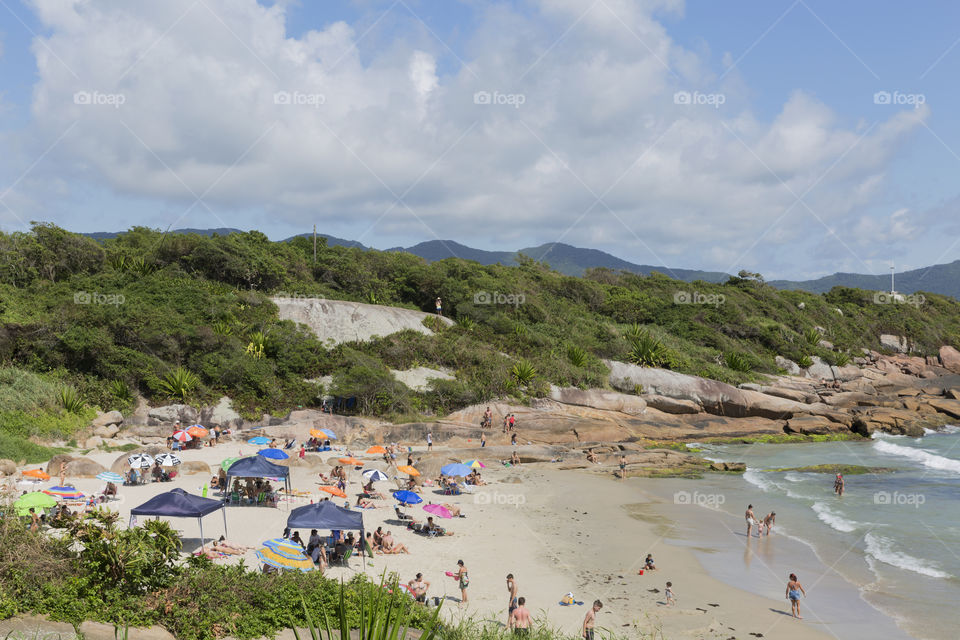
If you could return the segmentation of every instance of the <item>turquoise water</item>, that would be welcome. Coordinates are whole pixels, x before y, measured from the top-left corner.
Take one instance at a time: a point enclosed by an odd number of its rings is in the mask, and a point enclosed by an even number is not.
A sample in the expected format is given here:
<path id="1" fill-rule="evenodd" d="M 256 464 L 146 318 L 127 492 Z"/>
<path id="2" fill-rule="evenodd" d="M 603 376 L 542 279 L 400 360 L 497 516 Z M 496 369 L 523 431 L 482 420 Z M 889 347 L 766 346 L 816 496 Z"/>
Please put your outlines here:
<path id="1" fill-rule="evenodd" d="M 788 573 L 796 571 L 810 594 L 807 620 L 839 638 L 888 638 L 957 639 L 955 609 L 960 593 L 960 429 L 952 428 L 920 438 L 879 436 L 869 441 L 819 443 L 795 445 L 745 445 L 704 447 L 704 455 L 713 460 L 746 462 L 748 469 L 742 477 L 710 476 L 701 481 L 671 481 L 657 491 L 674 504 L 671 508 L 684 529 L 681 544 L 709 547 L 699 555 L 708 572 L 748 590 L 780 598 Z M 834 495 L 832 474 L 770 471 L 774 469 L 832 463 L 890 467 L 897 472 L 847 476 L 845 496 Z M 746 541 L 743 513 L 750 502 L 759 518 L 773 510 L 777 513 L 773 537 Z M 709 509 L 715 517 L 684 518 L 690 508 Z"/>

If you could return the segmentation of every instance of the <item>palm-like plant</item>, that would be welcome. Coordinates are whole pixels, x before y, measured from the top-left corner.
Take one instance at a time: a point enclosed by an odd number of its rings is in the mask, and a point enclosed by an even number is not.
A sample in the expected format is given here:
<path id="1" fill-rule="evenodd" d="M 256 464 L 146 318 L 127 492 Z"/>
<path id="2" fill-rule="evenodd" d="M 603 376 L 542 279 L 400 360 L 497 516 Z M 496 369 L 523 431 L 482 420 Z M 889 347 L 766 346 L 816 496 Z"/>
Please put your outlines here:
<path id="1" fill-rule="evenodd" d="M 810 367 L 814 365 L 812 358 L 808 355 L 804 354 L 797 360 L 797 364 L 800 368 L 805 369 Z"/>
<path id="2" fill-rule="evenodd" d="M 816 347 L 822 339 L 822 335 L 820 331 L 816 328 L 812 328 L 804 332 L 804 340 L 808 345 L 812 347 Z"/>
<path id="3" fill-rule="evenodd" d="M 511 375 L 518 385 L 525 386 L 529 384 L 537 375 L 537 370 L 530 362 L 524 359 L 522 359 L 513 364 L 511 371 Z"/>
<path id="4" fill-rule="evenodd" d="M 63 386 L 57 392 L 57 400 L 61 407 L 70 413 L 78 414 L 85 408 L 85 403 L 82 397 L 73 386 Z"/>
<path id="5" fill-rule="evenodd" d="M 663 365 L 667 362 L 668 353 L 666 348 L 661 341 L 652 336 L 647 330 L 641 329 L 636 335 L 632 331 L 628 335 L 630 342 L 629 360 L 635 364 L 642 366 L 655 367 Z"/>
<path id="6" fill-rule="evenodd" d="M 457 324 L 461 327 L 467 331 L 472 331 L 476 328 L 476 323 L 471 317 L 467 316 L 461 316 L 457 318 Z"/>
<path id="7" fill-rule="evenodd" d="M 587 352 L 582 348 L 572 344 L 567 350 L 567 357 L 569 362 L 576 367 L 583 367 L 587 361 Z"/>
<path id="8" fill-rule="evenodd" d="M 749 372 L 754 368 L 748 358 L 741 354 L 736 352 L 728 352 L 724 354 L 724 362 L 728 368 L 735 371 L 742 372 Z"/>
<path id="9" fill-rule="evenodd" d="M 849 353 L 845 352 L 838 352 L 834 357 L 834 366 L 839 367 L 844 367 L 849 364 L 851 359 Z"/>
<path id="10" fill-rule="evenodd" d="M 228 336 L 233 333 L 233 329 L 231 325 L 226 322 L 222 320 L 218 320 L 212 323 L 211 328 L 214 333 L 220 336 Z"/>
<path id="11" fill-rule="evenodd" d="M 111 394 L 118 400 L 122 402 L 126 402 L 132 399 L 132 394 L 128 386 L 123 380 L 115 379 L 110 384 Z"/>
<path id="12" fill-rule="evenodd" d="M 172 397 L 186 401 L 192 393 L 200 384 L 200 380 L 197 375 L 181 366 L 169 372 L 160 379 L 158 385 L 163 392 Z"/>

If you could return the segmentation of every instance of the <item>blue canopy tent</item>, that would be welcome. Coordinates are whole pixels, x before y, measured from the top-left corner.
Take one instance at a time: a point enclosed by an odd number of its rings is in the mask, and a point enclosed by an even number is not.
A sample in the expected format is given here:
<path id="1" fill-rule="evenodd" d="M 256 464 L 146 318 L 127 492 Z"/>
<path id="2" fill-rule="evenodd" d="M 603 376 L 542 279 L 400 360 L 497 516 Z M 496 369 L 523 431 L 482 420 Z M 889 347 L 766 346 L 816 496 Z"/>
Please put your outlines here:
<path id="1" fill-rule="evenodd" d="M 217 510 L 222 510 L 224 525 L 224 535 L 227 531 L 226 517 L 224 507 L 224 503 L 220 500 L 206 498 L 190 494 L 179 488 L 155 496 L 146 502 L 131 510 L 130 524 L 132 524 L 134 516 L 177 517 L 184 517 L 197 518 L 200 527 L 201 547 L 205 546 L 202 522 L 203 517 Z"/>
<path id="2" fill-rule="evenodd" d="M 291 529 L 354 530 L 359 530 L 361 542 L 365 539 L 365 532 L 362 513 L 341 507 L 328 500 L 313 504 L 302 506 L 292 510 L 287 521 L 287 526 Z M 365 554 L 365 548 L 362 544 L 363 553 Z"/>
<path id="3" fill-rule="evenodd" d="M 239 459 L 231 465 L 227 471 L 226 487 L 228 496 L 233 478 L 283 478 L 286 491 L 289 495 L 291 488 L 288 467 L 275 464 L 262 456 L 256 455 Z"/>

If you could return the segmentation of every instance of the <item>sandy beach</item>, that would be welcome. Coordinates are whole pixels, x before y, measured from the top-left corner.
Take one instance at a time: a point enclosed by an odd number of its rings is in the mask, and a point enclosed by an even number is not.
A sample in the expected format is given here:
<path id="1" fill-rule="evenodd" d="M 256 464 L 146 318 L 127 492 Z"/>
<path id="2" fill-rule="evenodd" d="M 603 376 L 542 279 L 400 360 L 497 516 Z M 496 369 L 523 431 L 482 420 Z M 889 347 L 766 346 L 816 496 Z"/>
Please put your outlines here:
<path id="1" fill-rule="evenodd" d="M 466 517 L 440 521 L 454 536 L 428 538 L 409 531 L 395 518 L 393 499 L 375 501 L 380 507 L 363 511 L 367 532 L 382 526 L 410 548 L 410 554 L 374 556 L 363 566 L 358 558 L 351 559 L 349 568 L 329 567 L 326 576 L 347 578 L 361 571 L 374 578 L 394 571 L 404 583 L 420 571 L 430 584 L 429 595 L 444 597 L 445 617 L 468 616 L 498 624 L 506 624 L 508 597 L 505 576 L 512 573 L 538 622 L 576 635 L 587 610 L 596 598 L 604 602 L 598 626 L 625 637 L 646 637 L 659 631 L 667 638 L 718 638 L 741 637 L 812 638 L 831 637 L 811 625 L 788 617 L 789 605 L 779 590 L 764 597 L 740 590 L 710 577 L 690 550 L 669 544 L 673 522 L 658 512 L 664 501 L 643 490 L 649 479 L 619 480 L 582 471 L 561 471 L 542 463 L 511 467 L 491 465 L 482 472 L 488 485 L 476 488 L 473 495 L 443 496 L 433 487 L 423 487 L 423 502 L 448 502 L 459 505 Z M 277 507 L 229 506 L 226 511 L 228 540 L 251 547 L 282 533 L 290 509 L 327 495 L 319 492 L 317 469 L 291 465 L 293 489 L 310 492 L 310 497 L 283 499 Z M 120 499 L 109 504 L 126 523 L 131 509 L 157 494 L 178 487 L 198 495 L 211 478 L 201 474 L 179 474 L 173 482 L 120 488 Z M 183 461 L 203 461 L 214 470 L 225 457 L 254 453 L 257 448 L 242 442 L 227 442 L 220 445 L 182 452 Z M 444 573 L 455 569 L 458 558 L 463 560 L 470 573 L 469 602 L 461 605 L 457 584 Z M 172 520 L 184 539 L 184 553 L 199 548 L 199 529 L 196 520 Z M 223 535 L 223 518 L 215 513 L 203 522 L 207 540 Z M 104 483 L 95 479 L 67 479 L 85 493 L 99 490 Z M 663 590 L 670 579 L 679 598 L 675 607 L 664 605 Z M 92 452 L 87 456 L 109 467 L 120 453 Z M 658 571 L 637 573 L 647 553 L 655 555 Z M 348 495 L 355 501 L 360 479 L 359 472 L 351 471 Z M 584 605 L 560 606 L 560 599 L 570 591 Z M 377 456 L 357 456 L 368 461 L 365 468 L 385 468 Z M 422 521 L 427 515 L 419 504 L 407 510 Z M 259 564 L 251 551 L 241 558 L 252 568 Z M 385 493 L 391 489 L 392 482 L 380 482 L 377 488 Z M 239 562 L 239 556 L 220 559 L 215 562 Z M 324 456 L 337 457 L 342 453 L 335 451 Z M 56 484 L 56 477 L 41 486 Z"/>

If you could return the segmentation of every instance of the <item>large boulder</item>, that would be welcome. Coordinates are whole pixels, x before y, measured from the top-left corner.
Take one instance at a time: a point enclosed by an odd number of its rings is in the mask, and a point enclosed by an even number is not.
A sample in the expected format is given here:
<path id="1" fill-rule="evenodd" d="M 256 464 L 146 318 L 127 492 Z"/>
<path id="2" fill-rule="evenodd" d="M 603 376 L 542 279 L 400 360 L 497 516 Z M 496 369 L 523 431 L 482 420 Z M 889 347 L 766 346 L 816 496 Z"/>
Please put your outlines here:
<path id="1" fill-rule="evenodd" d="M 223 396 L 219 400 L 215 406 L 205 408 L 201 411 L 200 422 L 208 427 L 217 426 L 227 428 L 231 428 L 239 426 L 243 421 L 242 417 L 232 407 L 232 403 L 229 397 Z"/>
<path id="2" fill-rule="evenodd" d="M 88 458 L 81 457 L 73 460 L 67 466 L 67 476 L 71 478 L 91 478 L 107 470 L 104 466 Z"/>
<path id="3" fill-rule="evenodd" d="M 802 415 L 788 419 L 785 429 L 789 432 L 807 435 L 818 435 L 835 433 L 848 431 L 847 427 L 821 416 Z"/>
<path id="4" fill-rule="evenodd" d="M 802 374 L 802 371 L 798 364 L 793 361 L 778 355 L 775 358 L 775 363 L 778 368 L 787 372 L 787 374 L 794 376 L 798 376 Z"/>
<path id="5" fill-rule="evenodd" d="M 119 431 L 119 427 L 115 424 L 97 426 L 93 431 L 94 435 L 104 439 L 109 439 L 114 437 Z"/>
<path id="6" fill-rule="evenodd" d="M 95 435 L 88 438 L 84 441 L 84 449 L 95 449 L 103 445 L 104 439 L 99 436 Z"/>
<path id="7" fill-rule="evenodd" d="M 118 426 L 122 424 L 124 419 L 122 413 L 119 411 L 110 411 L 101 413 L 91 421 L 91 427 L 95 429 L 99 427 L 102 427 L 114 425 Z"/>
<path id="8" fill-rule="evenodd" d="M 703 411 L 702 406 L 697 402 L 690 400 L 675 398 L 659 395 L 646 395 L 645 398 L 648 406 L 668 414 L 682 415 L 683 414 L 695 414 Z"/>
<path id="9" fill-rule="evenodd" d="M 942 346 L 939 351 L 939 360 L 943 367 L 954 373 L 960 373 L 960 351 L 951 346 Z"/>
<path id="10" fill-rule="evenodd" d="M 202 474 L 211 475 L 211 468 L 207 463 L 200 461 L 186 461 L 177 467 L 178 471 L 184 475 L 197 474 Z"/>
<path id="11" fill-rule="evenodd" d="M 562 404 L 575 405 L 610 411 L 616 411 L 630 415 L 641 415 L 646 412 L 647 402 L 639 396 L 596 389 L 584 390 L 574 387 L 560 388 L 552 385 L 549 398 Z"/>
<path id="12" fill-rule="evenodd" d="M 427 391 L 431 380 L 435 379 L 448 380 L 454 380 L 455 378 L 451 371 L 436 369 L 425 367 L 417 367 L 407 370 L 390 370 L 397 380 L 415 391 Z"/>
<path id="13" fill-rule="evenodd" d="M 13 460 L 7 459 L 0 459 L 0 475 L 11 476 L 17 474 L 17 468 L 16 464 Z"/>
<path id="14" fill-rule="evenodd" d="M 67 454 L 57 454 L 51 458 L 51 459 L 47 464 L 46 471 L 51 477 L 58 478 L 60 471 L 60 467 L 61 463 L 69 464 L 77 458 Z"/>
<path id="15" fill-rule="evenodd" d="M 939 412 L 943 413 L 952 417 L 960 419 L 960 400 L 956 400 L 944 398 L 932 398 L 928 400 L 928 404 L 934 408 Z"/>
<path id="16" fill-rule="evenodd" d="M 148 412 L 148 424 L 152 425 L 165 424 L 172 425 L 179 421 L 185 426 L 195 423 L 199 417 L 199 412 L 194 408 L 185 404 L 174 404 L 151 408 Z"/>
<path id="17" fill-rule="evenodd" d="M 832 367 L 817 356 L 812 356 L 811 359 L 813 363 L 811 366 L 806 369 L 806 375 L 811 378 L 816 379 L 820 379 L 833 380 L 835 376 L 833 367 Z"/>
<path id="18" fill-rule="evenodd" d="M 906 337 L 889 334 L 881 334 L 879 337 L 880 344 L 885 348 L 897 353 L 907 353 L 909 350 L 909 344 Z"/>

